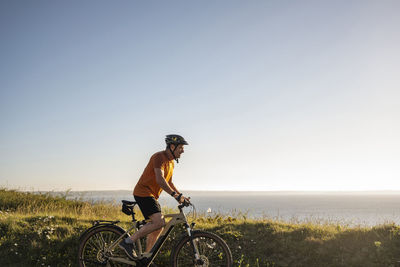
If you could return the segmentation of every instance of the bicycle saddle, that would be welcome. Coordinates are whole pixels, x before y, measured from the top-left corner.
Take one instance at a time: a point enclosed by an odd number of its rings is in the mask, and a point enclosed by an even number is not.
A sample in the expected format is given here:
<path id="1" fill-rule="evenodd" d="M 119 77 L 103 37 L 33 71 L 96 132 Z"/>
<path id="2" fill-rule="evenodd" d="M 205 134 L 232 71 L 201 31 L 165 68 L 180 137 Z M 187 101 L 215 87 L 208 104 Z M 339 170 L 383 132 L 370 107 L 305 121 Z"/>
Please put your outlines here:
<path id="1" fill-rule="evenodd" d="M 122 200 L 122 203 L 126 205 L 134 205 L 138 203 L 136 202 L 124 200 Z"/>

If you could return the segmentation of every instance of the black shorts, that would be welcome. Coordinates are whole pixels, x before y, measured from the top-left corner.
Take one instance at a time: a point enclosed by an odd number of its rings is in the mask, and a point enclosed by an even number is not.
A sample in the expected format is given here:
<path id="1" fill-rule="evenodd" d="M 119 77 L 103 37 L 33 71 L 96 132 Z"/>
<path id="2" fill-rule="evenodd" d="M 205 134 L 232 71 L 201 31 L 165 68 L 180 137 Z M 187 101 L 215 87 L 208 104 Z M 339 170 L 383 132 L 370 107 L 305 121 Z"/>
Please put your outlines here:
<path id="1" fill-rule="evenodd" d="M 134 196 L 135 199 L 145 219 L 149 219 L 149 215 L 150 216 L 156 213 L 160 213 L 161 211 L 161 207 L 158 201 L 153 197 L 144 197 Z"/>

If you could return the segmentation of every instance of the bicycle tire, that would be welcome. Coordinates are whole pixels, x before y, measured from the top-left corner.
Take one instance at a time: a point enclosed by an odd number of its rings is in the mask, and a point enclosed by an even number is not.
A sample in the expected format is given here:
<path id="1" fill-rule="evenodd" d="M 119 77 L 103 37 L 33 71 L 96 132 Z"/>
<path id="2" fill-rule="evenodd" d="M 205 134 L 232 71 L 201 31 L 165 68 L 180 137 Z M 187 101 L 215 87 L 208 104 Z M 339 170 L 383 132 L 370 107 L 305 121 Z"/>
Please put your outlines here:
<path id="1" fill-rule="evenodd" d="M 176 267 L 185 267 L 190 266 L 203 267 L 207 267 L 211 266 L 214 267 L 218 266 L 223 267 L 229 267 L 233 266 L 232 254 L 228 246 L 224 240 L 217 235 L 209 232 L 203 231 L 193 231 L 193 238 L 197 245 L 200 255 L 200 257 L 204 264 L 196 264 L 194 253 L 192 248 L 191 241 L 189 236 L 184 236 L 177 244 L 173 249 L 171 256 L 171 266 Z"/>
<path id="2" fill-rule="evenodd" d="M 131 266 L 126 264 L 115 262 L 108 261 L 104 254 L 104 248 L 111 243 L 119 238 L 125 232 L 120 228 L 115 226 L 109 225 L 101 226 L 94 229 L 83 236 L 79 245 L 78 256 L 78 266 L 83 267 L 102 266 Z M 113 256 L 121 257 L 129 259 L 125 252 L 117 245 L 112 252 L 111 252 Z"/>

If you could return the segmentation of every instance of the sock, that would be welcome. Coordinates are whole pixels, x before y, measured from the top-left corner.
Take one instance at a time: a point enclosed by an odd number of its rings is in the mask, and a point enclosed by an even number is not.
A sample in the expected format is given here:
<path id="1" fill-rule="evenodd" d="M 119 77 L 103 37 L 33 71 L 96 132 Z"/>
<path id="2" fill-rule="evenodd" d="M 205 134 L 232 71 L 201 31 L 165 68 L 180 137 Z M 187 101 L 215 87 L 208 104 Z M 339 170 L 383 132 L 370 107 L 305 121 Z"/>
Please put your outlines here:
<path id="1" fill-rule="evenodd" d="M 125 239 L 125 243 L 129 244 L 133 244 L 133 241 L 128 237 L 126 238 Z"/>

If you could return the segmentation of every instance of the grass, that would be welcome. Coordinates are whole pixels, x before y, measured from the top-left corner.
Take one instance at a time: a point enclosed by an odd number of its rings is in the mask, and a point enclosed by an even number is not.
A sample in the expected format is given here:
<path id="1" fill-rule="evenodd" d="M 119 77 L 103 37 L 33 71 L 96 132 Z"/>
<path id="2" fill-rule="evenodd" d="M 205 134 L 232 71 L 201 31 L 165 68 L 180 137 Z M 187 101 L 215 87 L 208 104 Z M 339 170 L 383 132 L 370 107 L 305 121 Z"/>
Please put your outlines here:
<path id="1" fill-rule="evenodd" d="M 239 214 L 234 216 L 212 215 L 203 214 L 196 219 L 197 229 L 204 229 L 218 234 L 228 243 L 234 258 L 235 266 L 316 266 L 360 266 L 395 267 L 400 259 L 400 227 L 393 224 L 388 224 L 371 227 L 351 227 L 338 224 L 289 223 L 270 219 L 253 220 Z M 76 259 L 79 235 L 86 229 L 91 226 L 91 222 L 98 219 L 109 220 L 120 220 L 122 228 L 128 226 L 130 218 L 122 213 L 119 206 L 106 203 L 91 203 L 79 200 L 67 200 L 65 196 L 53 196 L 49 194 L 36 194 L 0 188 L 0 266 L 76 266 Z M 180 231 L 174 231 L 157 258 L 157 263 L 161 266 L 168 266 L 169 251 Z M 168 214 L 173 210 L 165 210 Z"/>

